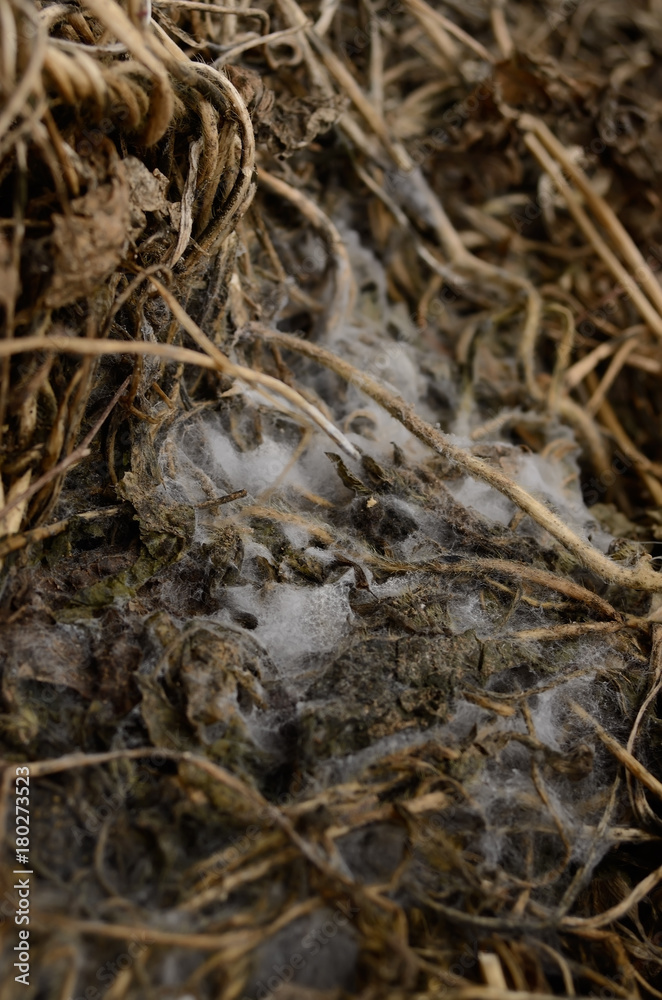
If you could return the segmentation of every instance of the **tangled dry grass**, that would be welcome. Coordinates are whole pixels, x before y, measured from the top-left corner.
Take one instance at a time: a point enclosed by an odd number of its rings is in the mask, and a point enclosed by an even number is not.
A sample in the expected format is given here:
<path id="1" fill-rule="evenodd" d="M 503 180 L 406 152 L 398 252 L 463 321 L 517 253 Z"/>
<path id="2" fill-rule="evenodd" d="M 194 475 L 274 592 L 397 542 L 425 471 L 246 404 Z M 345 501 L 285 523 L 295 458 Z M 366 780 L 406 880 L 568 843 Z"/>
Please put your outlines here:
<path id="1" fill-rule="evenodd" d="M 36 790 L 32 853 L 39 883 L 33 917 L 33 996 L 190 996 L 395 997 L 661 996 L 659 691 L 662 684 L 661 576 L 654 566 L 662 531 L 660 122 L 656 59 L 662 44 L 655 3 L 471 4 L 394 0 L 388 4 L 279 1 L 251 6 L 189 0 L 0 0 L 0 556 L 2 560 L 4 830 L 16 762 L 28 761 Z M 457 666 L 454 695 L 486 713 L 465 740 L 389 745 L 355 776 L 329 781 L 314 769 L 327 750 L 315 734 L 290 753 L 282 726 L 275 767 L 230 712 L 220 739 L 206 740 L 206 701 L 216 694 L 288 717 L 284 694 L 241 638 L 229 653 L 210 623 L 209 559 L 223 589 L 241 569 L 239 521 L 262 540 L 268 586 L 327 582 L 327 573 L 353 570 L 352 611 L 365 635 L 401 641 L 450 635 L 448 622 L 434 619 L 432 592 L 450 601 L 455 580 L 473 580 L 484 605 L 500 606 L 504 630 L 520 605 L 549 616 L 507 633 L 510 661 L 483 641 L 476 669 Z M 178 464 L 177 434 L 217 411 L 247 456 L 278 414 L 299 428 L 288 471 L 307 451 L 316 427 L 340 451 L 335 468 L 363 520 L 303 487 L 299 506 L 272 491 L 246 501 L 243 487 L 223 494 L 206 466 L 195 472 L 202 499 L 165 503 L 157 490 Z M 621 543 L 605 552 L 545 498 L 518 482 L 495 436 L 559 464 L 579 440 L 583 496 Z M 386 354 L 413 329 L 427 368 L 426 415 L 343 347 L 381 281 L 391 312 L 377 315 Z M 466 548 L 405 557 L 396 529 L 367 515 L 391 495 L 442 517 Z M 531 783 L 511 818 L 494 817 L 470 790 L 478 771 L 518 745 Z M 380 465 L 361 447 L 376 427 L 373 411 L 349 405 L 351 385 L 429 448 L 430 463 L 395 452 L 392 466 Z M 495 489 L 518 509 L 502 532 L 468 512 L 442 485 L 462 473 Z M 561 751 L 542 740 L 534 700 L 563 685 L 590 679 L 604 704 L 567 700 Z M 607 777 L 585 803 L 579 848 L 558 802 L 559 789 L 587 778 L 596 759 Z M 447 718 L 429 694 L 390 730 L 386 712 L 370 739 Z M 331 569 L 312 565 L 283 542 L 283 526 L 305 533 L 334 555 Z M 421 605 L 372 595 L 365 572 L 378 582 L 415 577 Z M 195 516 L 234 506 L 208 549 L 196 549 Z M 16 995 L 11 969 L 14 925 L 4 920 L 5 998 Z M 291 966 L 312 931 L 327 965 Z M 328 756 L 366 749 L 328 726 Z M 484 832 L 509 847 L 493 865 L 475 845 Z M 582 664 L 578 642 L 600 640 L 604 664 Z M 520 686 L 485 686 L 505 668 L 522 673 Z M 191 593 L 173 611 L 175 568 Z M 198 664 L 210 661 L 218 672 L 213 683 Z M 470 445 L 447 432 L 463 425 Z M 439 389 L 448 372 L 456 396 Z"/>

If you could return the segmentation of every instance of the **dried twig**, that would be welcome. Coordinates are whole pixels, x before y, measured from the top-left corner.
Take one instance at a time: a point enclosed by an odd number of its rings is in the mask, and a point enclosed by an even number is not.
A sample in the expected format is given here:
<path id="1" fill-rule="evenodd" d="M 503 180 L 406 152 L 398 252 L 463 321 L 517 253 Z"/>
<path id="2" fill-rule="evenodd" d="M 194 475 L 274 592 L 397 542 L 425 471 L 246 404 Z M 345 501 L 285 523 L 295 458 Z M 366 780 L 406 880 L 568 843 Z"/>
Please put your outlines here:
<path id="1" fill-rule="evenodd" d="M 56 465 L 32 483 L 28 489 L 16 496 L 0 510 L 0 525 L 4 522 L 8 513 L 16 507 L 25 503 L 51 481 L 64 473 L 84 458 L 89 454 L 89 445 L 96 436 L 131 381 L 129 376 L 122 384 L 110 401 L 99 418 L 77 447 Z"/>
<path id="2" fill-rule="evenodd" d="M 634 589 L 662 591 L 662 577 L 653 570 L 650 564 L 643 561 L 631 569 L 620 566 L 578 536 L 552 511 L 516 483 L 481 459 L 450 442 L 443 434 L 416 415 L 412 407 L 373 378 L 323 348 L 287 334 L 252 325 L 251 330 L 266 339 L 305 355 L 330 368 L 374 399 L 413 434 L 440 454 L 454 462 L 470 475 L 487 483 L 506 496 L 571 551 L 579 561 L 605 579 Z"/>

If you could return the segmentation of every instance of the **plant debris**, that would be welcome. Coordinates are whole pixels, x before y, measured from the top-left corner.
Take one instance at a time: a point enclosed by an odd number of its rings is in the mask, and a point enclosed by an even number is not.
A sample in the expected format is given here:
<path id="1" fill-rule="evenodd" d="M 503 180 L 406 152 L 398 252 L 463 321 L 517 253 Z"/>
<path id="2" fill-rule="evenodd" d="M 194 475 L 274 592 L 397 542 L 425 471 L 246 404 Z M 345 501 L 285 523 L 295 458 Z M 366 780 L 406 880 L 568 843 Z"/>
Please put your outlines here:
<path id="1" fill-rule="evenodd" d="M 662 39 L 653 4 L 642 3 L 363 2 L 275 0 L 249 7 L 194 0 L 0 0 L 0 726 L 3 851 L 0 998 L 15 996 L 17 848 L 13 838 L 16 768 L 30 768 L 30 975 L 19 983 L 26 998 L 373 999 L 662 996 L 660 693 L 662 682 L 662 334 L 659 55 Z"/>

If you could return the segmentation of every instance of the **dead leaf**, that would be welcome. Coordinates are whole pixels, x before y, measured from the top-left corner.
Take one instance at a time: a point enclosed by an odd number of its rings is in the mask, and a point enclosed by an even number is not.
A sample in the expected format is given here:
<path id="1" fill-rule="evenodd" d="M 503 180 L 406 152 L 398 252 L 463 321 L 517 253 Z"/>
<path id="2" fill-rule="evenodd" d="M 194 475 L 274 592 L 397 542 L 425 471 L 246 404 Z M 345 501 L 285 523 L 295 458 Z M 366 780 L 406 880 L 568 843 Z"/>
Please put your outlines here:
<path id="1" fill-rule="evenodd" d="M 130 187 L 124 166 L 117 160 L 115 177 L 71 203 L 72 214 L 67 216 L 54 213 L 52 241 L 53 277 L 43 299 L 48 308 L 57 308 L 93 294 L 118 266 L 126 254 L 130 238 L 137 231 L 132 227 Z"/>

